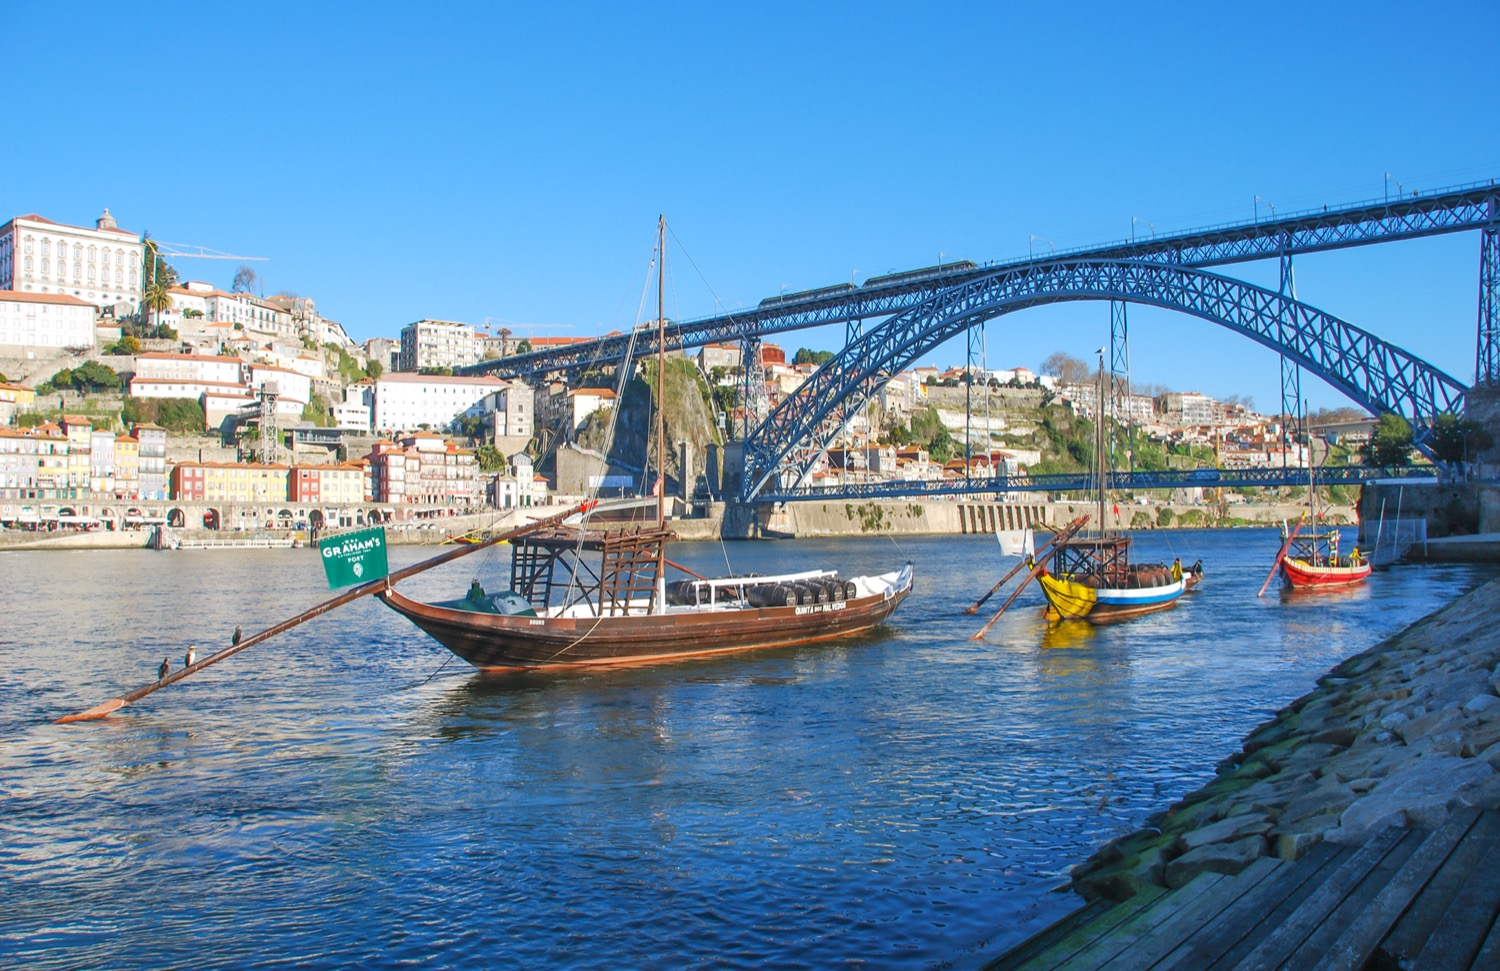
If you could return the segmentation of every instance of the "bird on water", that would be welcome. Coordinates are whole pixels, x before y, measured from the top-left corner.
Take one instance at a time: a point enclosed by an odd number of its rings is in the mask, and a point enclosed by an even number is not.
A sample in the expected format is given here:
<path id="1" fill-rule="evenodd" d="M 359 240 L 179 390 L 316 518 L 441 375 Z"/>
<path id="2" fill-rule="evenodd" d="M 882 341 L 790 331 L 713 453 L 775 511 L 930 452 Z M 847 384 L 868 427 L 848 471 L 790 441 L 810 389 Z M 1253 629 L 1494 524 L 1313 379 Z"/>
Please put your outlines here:
<path id="1" fill-rule="evenodd" d="M 193 665 L 195 657 L 195 645 L 190 644 L 185 657 L 185 667 L 190 667 Z"/>
<path id="2" fill-rule="evenodd" d="M 164 680 L 168 675 L 170 671 L 170 667 L 169 660 L 164 657 L 158 670 L 159 680 Z"/>
<path id="3" fill-rule="evenodd" d="M 232 646 L 236 646 L 241 642 L 242 636 L 242 627 L 237 625 L 232 636 L 231 641 Z"/>

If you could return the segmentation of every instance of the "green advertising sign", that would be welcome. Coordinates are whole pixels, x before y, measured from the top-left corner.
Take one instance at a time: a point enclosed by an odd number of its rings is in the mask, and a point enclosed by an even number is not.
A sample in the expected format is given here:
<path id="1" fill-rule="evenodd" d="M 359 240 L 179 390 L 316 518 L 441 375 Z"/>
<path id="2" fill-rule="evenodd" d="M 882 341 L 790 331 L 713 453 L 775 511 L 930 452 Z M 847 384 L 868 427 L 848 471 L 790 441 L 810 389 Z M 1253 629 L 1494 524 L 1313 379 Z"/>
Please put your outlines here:
<path id="1" fill-rule="evenodd" d="M 331 590 L 368 581 L 388 574 L 385 533 L 382 526 L 320 540 L 318 544 Z"/>

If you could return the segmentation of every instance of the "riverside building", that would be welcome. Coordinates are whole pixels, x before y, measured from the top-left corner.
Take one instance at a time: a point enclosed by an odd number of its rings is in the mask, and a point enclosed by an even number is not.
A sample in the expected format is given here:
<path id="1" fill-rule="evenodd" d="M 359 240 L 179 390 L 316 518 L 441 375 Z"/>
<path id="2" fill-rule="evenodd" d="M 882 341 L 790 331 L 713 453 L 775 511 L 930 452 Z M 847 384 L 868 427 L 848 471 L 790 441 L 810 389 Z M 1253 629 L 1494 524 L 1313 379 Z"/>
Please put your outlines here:
<path id="1" fill-rule="evenodd" d="M 480 359 L 481 345 L 472 326 L 458 322 L 424 319 L 407 325 L 401 330 L 398 370 L 402 372 L 416 372 L 426 368 L 457 368 L 477 363 Z"/>
<path id="2" fill-rule="evenodd" d="M 93 229 L 61 224 L 34 214 L 17 216 L 0 226 L 0 291 L 71 296 L 99 308 L 111 308 L 117 317 L 134 313 L 140 301 L 142 288 L 143 242 L 139 235 L 120 229 L 106 207 Z"/>

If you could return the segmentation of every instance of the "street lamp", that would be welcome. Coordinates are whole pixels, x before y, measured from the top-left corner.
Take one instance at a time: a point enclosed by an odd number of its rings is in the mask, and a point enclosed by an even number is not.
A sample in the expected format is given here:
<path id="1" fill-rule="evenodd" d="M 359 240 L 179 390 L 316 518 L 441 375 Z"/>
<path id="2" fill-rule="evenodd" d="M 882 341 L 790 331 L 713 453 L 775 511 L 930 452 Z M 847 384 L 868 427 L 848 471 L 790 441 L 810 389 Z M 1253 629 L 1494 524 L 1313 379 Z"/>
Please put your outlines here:
<path id="1" fill-rule="evenodd" d="M 1258 206 L 1261 201 L 1267 202 L 1273 221 L 1275 217 L 1275 208 L 1274 203 L 1256 194 L 1254 198 L 1255 214 L 1255 223 L 1258 224 Z"/>
<path id="2" fill-rule="evenodd" d="M 1052 241 L 1039 236 L 1035 234 L 1030 234 L 1028 241 L 1028 258 L 1034 258 L 1033 247 L 1034 242 L 1039 240 L 1048 243 L 1051 253 L 1055 256 L 1055 246 Z"/>
<path id="3" fill-rule="evenodd" d="M 1143 220 L 1136 216 L 1131 216 L 1131 238 L 1133 243 L 1136 237 L 1135 232 L 1136 223 L 1143 222 L 1150 228 L 1151 234 L 1154 238 L 1156 232 L 1154 224 L 1147 221 Z"/>

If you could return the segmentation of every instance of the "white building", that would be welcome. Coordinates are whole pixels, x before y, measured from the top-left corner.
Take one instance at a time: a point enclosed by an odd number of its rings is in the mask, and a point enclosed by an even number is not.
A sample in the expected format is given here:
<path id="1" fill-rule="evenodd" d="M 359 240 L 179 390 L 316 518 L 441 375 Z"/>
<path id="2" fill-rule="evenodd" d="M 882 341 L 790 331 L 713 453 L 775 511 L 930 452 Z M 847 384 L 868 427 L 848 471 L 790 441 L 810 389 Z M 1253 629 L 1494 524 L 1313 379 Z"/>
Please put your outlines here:
<path id="1" fill-rule="evenodd" d="M 483 419 L 488 437 L 492 440 L 513 439 L 529 440 L 533 435 L 535 424 L 535 392 L 528 384 L 519 381 L 503 382 L 501 388 L 491 392 L 468 409 L 465 414 Z"/>
<path id="2" fill-rule="evenodd" d="M 374 394 L 372 406 L 372 427 L 387 431 L 412 430 L 424 427 L 445 429 L 461 414 L 481 399 L 502 387 L 502 381 L 491 376 L 469 377 L 397 373 L 384 375 L 374 382 Z"/>
<path id="3" fill-rule="evenodd" d="M 135 375 L 137 379 L 162 380 L 172 380 L 221 384 L 242 385 L 244 376 L 243 363 L 238 357 L 150 352 L 136 355 Z"/>
<path id="4" fill-rule="evenodd" d="M 207 394 L 234 396 L 249 399 L 250 393 L 244 384 L 198 380 L 186 378 L 143 378 L 138 375 L 132 378 L 129 387 L 129 396 L 141 398 L 178 398 L 200 400 Z"/>
<path id="5" fill-rule="evenodd" d="M 546 482 L 536 477 L 530 457 L 523 452 L 513 457 L 509 468 L 495 476 L 490 484 L 490 503 L 497 508 L 506 509 L 536 506 L 546 503 Z"/>
<path id="6" fill-rule="evenodd" d="M 343 430 L 366 432 L 372 428 L 372 410 L 370 405 L 363 400 L 363 396 L 355 394 L 352 390 L 347 400 L 331 406 L 336 429 Z"/>
<path id="7" fill-rule="evenodd" d="M 100 308 L 124 304 L 132 314 L 140 301 L 142 285 L 143 247 L 141 236 L 119 229 L 106 208 L 93 230 L 57 223 L 34 214 L 15 217 L 0 227 L 0 290 L 71 296 Z"/>
<path id="8" fill-rule="evenodd" d="M 616 399 L 615 391 L 604 388 L 580 388 L 566 392 L 566 396 L 572 407 L 570 413 L 571 427 L 576 431 L 590 415 L 601 409 L 614 406 Z"/>
<path id="9" fill-rule="evenodd" d="M 72 347 L 93 348 L 96 306 L 70 295 L 0 290 L 0 346 L 16 356 L 31 357 L 36 350 L 52 350 Z"/>
<path id="10" fill-rule="evenodd" d="M 265 389 L 277 392 L 279 402 L 296 402 L 300 406 L 304 406 L 310 402 L 311 390 L 311 380 L 308 375 L 286 368 L 256 363 L 250 365 L 249 387 L 253 390 Z"/>
<path id="11" fill-rule="evenodd" d="M 1215 422 L 1218 416 L 1218 402 L 1214 399 L 1196 392 L 1179 393 L 1171 392 L 1162 396 L 1162 409 L 1169 422 L 1182 425 L 1211 424 Z"/>
<path id="12" fill-rule="evenodd" d="M 424 319 L 407 325 L 401 330 L 398 370 L 404 372 L 415 372 L 425 368 L 456 368 L 477 363 L 480 359 L 481 347 L 472 326 L 458 322 Z"/>

